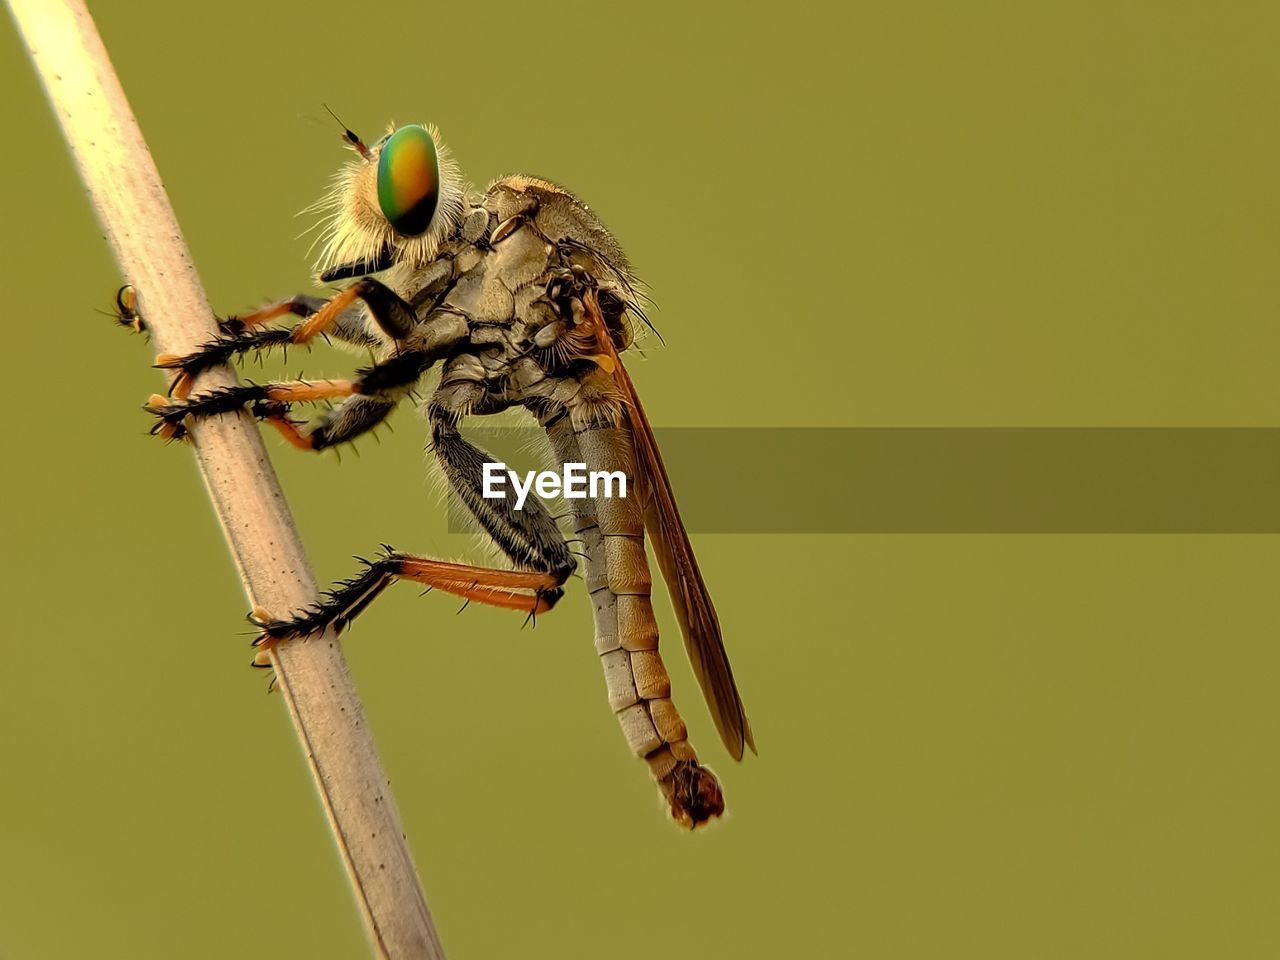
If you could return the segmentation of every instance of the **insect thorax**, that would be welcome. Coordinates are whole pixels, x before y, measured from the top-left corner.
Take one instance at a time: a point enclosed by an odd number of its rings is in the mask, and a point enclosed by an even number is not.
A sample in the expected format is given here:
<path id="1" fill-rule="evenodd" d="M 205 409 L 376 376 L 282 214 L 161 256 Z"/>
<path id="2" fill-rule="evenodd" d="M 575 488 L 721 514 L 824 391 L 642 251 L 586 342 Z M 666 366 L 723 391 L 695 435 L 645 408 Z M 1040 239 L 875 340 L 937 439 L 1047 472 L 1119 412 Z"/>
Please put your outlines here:
<path id="1" fill-rule="evenodd" d="M 415 336 L 430 337 L 465 324 L 466 340 L 444 365 L 436 400 L 459 412 L 489 413 L 520 403 L 542 410 L 549 406 L 567 406 L 579 417 L 616 421 L 617 405 L 612 379 L 591 357 L 597 353 L 583 302 L 590 290 L 619 351 L 632 341 L 626 310 L 636 308 L 633 277 L 620 246 L 595 215 L 564 189 L 545 181 L 515 175 L 498 181 L 466 207 L 456 233 L 442 244 L 434 260 L 419 268 L 402 262 L 387 273 L 387 282 L 418 309 L 422 324 Z"/>

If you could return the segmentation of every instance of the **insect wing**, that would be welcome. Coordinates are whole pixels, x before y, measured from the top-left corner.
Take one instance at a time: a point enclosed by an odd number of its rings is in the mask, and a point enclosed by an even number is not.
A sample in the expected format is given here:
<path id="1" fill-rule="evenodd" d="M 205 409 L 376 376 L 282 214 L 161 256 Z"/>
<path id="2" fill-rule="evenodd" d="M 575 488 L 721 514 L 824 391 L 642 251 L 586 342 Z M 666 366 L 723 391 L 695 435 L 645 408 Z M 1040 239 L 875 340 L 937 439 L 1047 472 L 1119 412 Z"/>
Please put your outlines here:
<path id="1" fill-rule="evenodd" d="M 745 745 L 756 751 L 751 730 L 723 643 L 720 625 L 681 518 L 656 440 L 633 384 L 601 320 L 598 325 L 600 346 L 611 366 L 614 378 L 621 392 L 636 450 L 636 466 L 645 502 L 645 523 L 675 610 L 690 661 L 723 742 L 735 760 L 741 760 Z"/>

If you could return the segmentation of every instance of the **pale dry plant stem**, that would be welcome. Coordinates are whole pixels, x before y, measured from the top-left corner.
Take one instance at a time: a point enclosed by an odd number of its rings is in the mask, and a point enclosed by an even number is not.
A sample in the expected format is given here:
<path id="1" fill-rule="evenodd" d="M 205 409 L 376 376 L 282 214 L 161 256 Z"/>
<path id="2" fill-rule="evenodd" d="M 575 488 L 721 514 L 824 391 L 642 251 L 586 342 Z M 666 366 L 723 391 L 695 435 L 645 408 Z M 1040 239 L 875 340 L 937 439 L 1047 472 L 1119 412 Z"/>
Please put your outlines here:
<path id="1" fill-rule="evenodd" d="M 155 166 L 92 19 L 81 0 L 7 0 L 47 92 L 121 269 L 137 290 L 142 313 L 160 352 L 187 353 L 217 333 L 208 303 Z M 318 790 L 376 955 L 389 959 L 444 957 L 404 835 L 402 823 L 339 644 L 327 635 L 307 641 L 285 643 L 272 651 L 272 666 Z M 281 616 L 316 600 L 317 586 L 255 423 L 243 414 L 201 421 L 192 428 L 191 445 L 251 604 Z M 221 368 L 200 379 L 202 389 L 235 383 L 234 372 Z"/>

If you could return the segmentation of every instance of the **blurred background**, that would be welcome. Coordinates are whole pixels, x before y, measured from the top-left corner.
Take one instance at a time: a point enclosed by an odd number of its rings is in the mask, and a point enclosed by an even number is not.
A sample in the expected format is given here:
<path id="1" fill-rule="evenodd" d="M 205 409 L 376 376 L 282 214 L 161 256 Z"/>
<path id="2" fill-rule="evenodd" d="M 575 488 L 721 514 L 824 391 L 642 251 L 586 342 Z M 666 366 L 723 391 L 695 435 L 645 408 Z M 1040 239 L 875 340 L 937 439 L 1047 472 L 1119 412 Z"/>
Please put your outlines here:
<path id="1" fill-rule="evenodd" d="M 473 184 L 518 170 L 564 182 L 602 214 L 651 286 L 665 339 L 630 368 L 658 426 L 1278 426 L 1276 256 L 1280 249 L 1277 8 L 1199 3 L 906 3 L 848 12 L 679 4 L 242 2 L 199 5 L 107 1 L 90 4 L 154 153 L 215 309 L 230 314 L 311 287 L 304 216 L 345 154 L 322 102 L 370 139 L 388 122 L 435 121 Z M 533 633 L 510 614 L 394 589 L 351 632 L 346 645 L 450 957 L 773 957 L 813 952 L 882 958 L 1275 957 L 1280 949 L 1280 780 L 1274 755 L 1278 545 L 1275 536 L 704 536 L 694 537 L 762 752 L 739 766 L 725 758 L 660 602 L 676 693 L 704 756 L 723 776 L 731 817 L 694 837 L 665 822 L 643 764 L 630 757 L 607 706 L 581 584 Z M 8 344 L 0 744 L 0 957 L 364 956 L 363 932 L 281 701 L 250 668 L 245 602 L 187 451 L 151 440 L 139 404 L 160 385 L 149 346 L 101 316 L 121 282 L 15 31 L 0 29 L 6 141 L 2 167 Z M 449 526 L 425 467 L 423 425 L 407 407 L 359 456 L 302 456 L 267 438 L 319 576 L 332 581 L 381 541 L 445 557 L 478 556 Z M 323 349 L 290 357 L 289 373 L 343 375 L 353 358 Z M 810 475 L 776 497 L 805 497 Z"/>

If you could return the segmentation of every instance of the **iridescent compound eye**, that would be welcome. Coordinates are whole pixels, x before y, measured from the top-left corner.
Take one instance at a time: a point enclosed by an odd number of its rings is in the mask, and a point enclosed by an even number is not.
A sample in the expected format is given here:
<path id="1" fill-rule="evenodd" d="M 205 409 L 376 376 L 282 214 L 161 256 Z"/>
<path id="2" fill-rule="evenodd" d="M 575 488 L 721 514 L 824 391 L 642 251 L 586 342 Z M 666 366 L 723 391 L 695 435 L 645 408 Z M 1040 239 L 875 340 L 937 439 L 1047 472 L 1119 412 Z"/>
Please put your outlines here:
<path id="1" fill-rule="evenodd" d="M 439 191 L 439 170 L 435 143 L 427 130 L 418 124 L 398 128 L 383 144 L 378 163 L 377 190 L 381 211 L 393 228 L 402 235 L 415 236 L 427 231 L 437 206 Z"/>

